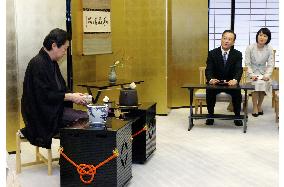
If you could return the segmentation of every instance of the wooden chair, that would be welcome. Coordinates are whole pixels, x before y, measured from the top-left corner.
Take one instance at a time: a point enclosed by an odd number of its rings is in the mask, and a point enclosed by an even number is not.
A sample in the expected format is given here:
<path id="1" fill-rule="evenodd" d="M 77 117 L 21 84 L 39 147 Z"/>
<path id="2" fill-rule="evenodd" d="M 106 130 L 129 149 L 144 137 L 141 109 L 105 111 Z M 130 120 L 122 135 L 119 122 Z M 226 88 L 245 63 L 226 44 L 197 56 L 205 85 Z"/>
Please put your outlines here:
<path id="1" fill-rule="evenodd" d="M 276 82 L 279 83 L 279 67 L 275 67 L 273 70 L 272 77 L 271 75 L 271 80 Z M 275 98 L 276 94 L 275 96 L 275 90 L 272 90 L 272 108 L 274 108 L 275 104 Z"/>
<path id="2" fill-rule="evenodd" d="M 52 158 L 52 150 L 50 149 L 46 149 L 47 151 L 47 157 L 40 153 L 40 148 L 37 146 L 35 146 L 35 158 L 36 158 L 34 162 L 22 163 L 21 160 L 21 153 L 22 155 L 21 148 L 21 143 L 24 142 L 28 142 L 28 141 L 19 130 L 18 131 L 16 134 L 16 173 L 21 173 L 21 168 L 23 167 L 35 165 L 44 163 L 45 164 L 48 166 L 48 175 L 52 175 L 52 161 L 57 161 L 60 159 L 58 158 Z M 56 138 L 60 138 L 58 137 L 53 137 Z M 44 149 L 43 147 L 42 149 Z"/>
<path id="3" fill-rule="evenodd" d="M 276 117 L 275 115 L 276 119 L 276 123 L 279 123 L 279 92 L 276 92 L 275 95 L 275 99 L 274 97 L 275 101 L 274 100 L 275 107 L 275 111 Z"/>
<path id="4" fill-rule="evenodd" d="M 197 89 L 194 95 L 195 110 L 195 114 L 199 113 L 198 112 L 198 106 L 200 110 L 200 114 L 202 114 L 202 107 L 203 103 L 206 103 L 206 90 L 204 89 Z M 222 92 L 216 96 L 216 102 L 231 102 L 231 97 L 230 95 L 223 92 Z M 199 83 L 202 84 L 206 84 L 206 82 L 205 71 L 206 67 L 199 67 Z M 247 67 L 243 67 L 243 72 L 242 77 L 240 83 L 242 84 L 246 83 L 247 69 Z M 244 104 L 245 96 L 244 92 L 242 90 L 243 111 L 247 110 L 247 109 Z"/>
<path id="5" fill-rule="evenodd" d="M 279 67 L 274 67 L 271 77 L 271 80 L 276 82 L 279 83 Z M 272 94 L 272 108 L 274 108 L 275 104 L 275 92 L 273 89 Z M 274 48 L 273 52 L 274 60 L 274 64 L 275 62 L 276 51 Z"/>

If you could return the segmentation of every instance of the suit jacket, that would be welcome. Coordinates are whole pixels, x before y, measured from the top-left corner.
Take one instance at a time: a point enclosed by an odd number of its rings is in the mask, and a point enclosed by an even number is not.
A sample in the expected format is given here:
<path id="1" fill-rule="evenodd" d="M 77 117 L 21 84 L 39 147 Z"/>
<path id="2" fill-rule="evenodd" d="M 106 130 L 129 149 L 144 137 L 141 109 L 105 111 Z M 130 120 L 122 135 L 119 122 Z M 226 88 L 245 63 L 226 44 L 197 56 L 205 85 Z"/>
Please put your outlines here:
<path id="1" fill-rule="evenodd" d="M 61 125 L 62 117 L 64 106 L 64 98 L 67 91 L 65 80 L 63 78 L 58 65 L 57 62 L 51 60 L 48 54 L 42 49 L 41 49 L 38 55 L 33 58 L 29 63 L 26 70 L 23 85 L 23 93 L 21 101 L 21 110 L 24 122 L 25 122 L 25 127 L 22 131 L 24 135 L 29 141 L 31 144 L 36 145 L 41 147 L 50 148 L 52 138 L 57 131 Z"/>
<path id="2" fill-rule="evenodd" d="M 219 47 L 209 51 L 207 60 L 207 64 L 205 72 L 206 78 L 208 83 L 211 79 L 225 80 L 228 81 L 234 79 L 235 79 L 239 82 L 242 76 L 243 71 L 242 64 L 242 54 L 241 52 L 237 50 L 232 48 L 229 53 L 227 60 L 226 66 L 224 66 L 224 63 L 222 54 L 221 47 Z"/>

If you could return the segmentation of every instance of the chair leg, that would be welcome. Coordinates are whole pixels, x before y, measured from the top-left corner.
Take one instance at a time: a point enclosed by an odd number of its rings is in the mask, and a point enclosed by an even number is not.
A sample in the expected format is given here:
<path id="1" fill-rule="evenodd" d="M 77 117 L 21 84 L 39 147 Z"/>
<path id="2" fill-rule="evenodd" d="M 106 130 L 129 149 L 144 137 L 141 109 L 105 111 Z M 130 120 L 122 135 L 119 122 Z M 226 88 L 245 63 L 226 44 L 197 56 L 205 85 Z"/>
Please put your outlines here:
<path id="1" fill-rule="evenodd" d="M 279 100 L 276 100 L 275 103 L 275 110 L 276 116 L 275 114 L 276 118 L 276 123 L 279 123 Z"/>
<path id="2" fill-rule="evenodd" d="M 199 102 L 200 114 L 202 114 L 202 101 Z"/>
<path id="3" fill-rule="evenodd" d="M 40 161 L 39 152 L 39 147 L 37 146 L 35 146 L 36 154 L 35 152 L 36 158 L 36 162 L 39 162 Z"/>
<path id="4" fill-rule="evenodd" d="M 233 112 L 234 112 L 234 110 L 233 106 L 232 101 L 230 101 L 228 106 L 227 109 L 228 111 Z"/>
<path id="5" fill-rule="evenodd" d="M 48 151 L 48 175 L 52 175 L 52 153 L 51 149 L 47 149 Z"/>
<path id="6" fill-rule="evenodd" d="M 21 143 L 20 134 L 16 133 L 16 171 L 17 175 L 19 173 L 21 173 Z"/>
<path id="7" fill-rule="evenodd" d="M 195 114 L 199 113 L 198 112 L 198 101 L 196 100 L 194 101 L 195 107 Z"/>
<path id="8" fill-rule="evenodd" d="M 275 106 L 275 92 L 276 91 L 272 90 L 272 108 L 276 107 Z"/>

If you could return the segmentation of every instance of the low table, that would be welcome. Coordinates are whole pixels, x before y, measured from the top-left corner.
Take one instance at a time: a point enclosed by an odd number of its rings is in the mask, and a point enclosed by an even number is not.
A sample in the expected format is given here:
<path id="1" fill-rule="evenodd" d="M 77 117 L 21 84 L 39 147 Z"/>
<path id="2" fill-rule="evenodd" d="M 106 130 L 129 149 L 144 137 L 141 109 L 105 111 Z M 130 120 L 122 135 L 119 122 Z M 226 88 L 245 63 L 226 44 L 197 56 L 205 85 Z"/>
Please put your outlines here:
<path id="1" fill-rule="evenodd" d="M 92 101 L 94 104 L 97 103 L 98 100 L 100 96 L 102 91 L 105 90 L 113 89 L 113 87 L 120 86 L 121 88 L 125 85 L 130 84 L 133 82 L 136 84 L 139 84 L 145 81 L 142 80 L 138 81 L 122 80 L 118 80 L 114 83 L 110 83 L 109 81 L 102 81 L 90 82 L 82 84 L 78 84 L 77 86 L 79 86 L 87 88 L 88 94 L 93 96 L 93 95 L 92 90 L 93 89 L 97 89 L 97 94 L 95 98 L 93 97 L 92 100 Z"/>
<path id="2" fill-rule="evenodd" d="M 189 104 L 190 108 L 189 119 L 189 126 L 188 131 L 190 131 L 194 125 L 193 122 L 194 119 L 212 119 L 231 120 L 239 120 L 243 121 L 243 132 L 246 133 L 247 129 L 247 112 L 245 109 L 244 114 L 245 115 L 240 115 L 240 117 L 235 117 L 235 115 L 215 114 L 214 116 L 210 116 L 209 118 L 208 114 L 193 114 L 193 108 L 192 103 L 193 105 L 193 100 L 194 90 L 197 89 L 231 89 L 235 90 L 239 89 L 243 89 L 245 93 L 245 102 L 244 104 L 246 108 L 247 104 L 247 91 L 249 90 L 253 90 L 254 88 L 254 86 L 250 84 L 238 85 L 233 86 L 217 85 L 197 84 L 185 84 L 181 87 L 188 89 L 190 97 L 190 101 Z"/>

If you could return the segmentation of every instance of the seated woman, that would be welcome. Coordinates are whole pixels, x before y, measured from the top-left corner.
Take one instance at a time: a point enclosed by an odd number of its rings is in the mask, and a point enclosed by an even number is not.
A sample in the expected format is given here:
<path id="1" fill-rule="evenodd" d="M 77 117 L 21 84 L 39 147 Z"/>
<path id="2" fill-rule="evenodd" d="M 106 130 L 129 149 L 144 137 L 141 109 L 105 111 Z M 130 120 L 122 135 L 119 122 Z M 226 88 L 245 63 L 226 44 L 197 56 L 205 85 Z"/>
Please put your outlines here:
<path id="1" fill-rule="evenodd" d="M 245 63 L 248 68 L 248 77 L 252 84 L 255 84 L 255 89 L 252 93 L 253 111 L 252 116 L 256 117 L 259 115 L 263 115 L 262 103 L 266 92 L 267 92 L 270 87 L 270 77 L 272 73 L 274 66 L 274 54 L 272 46 L 268 45 L 271 39 L 271 31 L 267 28 L 261 28 L 256 35 L 256 43 L 251 44 L 246 48 L 245 57 Z"/>

